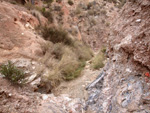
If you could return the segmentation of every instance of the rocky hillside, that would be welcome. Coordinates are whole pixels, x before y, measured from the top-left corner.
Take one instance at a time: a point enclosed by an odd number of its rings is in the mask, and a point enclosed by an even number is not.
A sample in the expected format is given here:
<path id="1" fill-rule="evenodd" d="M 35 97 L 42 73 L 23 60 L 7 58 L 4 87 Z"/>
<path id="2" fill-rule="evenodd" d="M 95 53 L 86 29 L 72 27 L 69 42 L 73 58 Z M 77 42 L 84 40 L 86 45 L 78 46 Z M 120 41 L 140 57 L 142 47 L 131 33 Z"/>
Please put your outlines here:
<path id="1" fill-rule="evenodd" d="M 150 111 L 149 107 L 150 99 L 150 71 L 150 14 L 149 16 L 150 8 L 150 0 L 128 0 L 128 1 L 121 11 L 119 16 L 116 19 L 112 26 L 112 31 L 109 37 L 109 50 L 108 48 L 109 59 L 110 59 L 100 75 L 101 75 L 100 79 L 93 85 L 89 88 L 90 97 L 87 103 L 87 109 L 92 109 L 93 112 L 106 113 L 106 112 L 111 113 L 149 113 Z"/>
<path id="2" fill-rule="evenodd" d="M 149 113 L 150 99 L 150 12 L 150 0 L 127 0 L 127 3 L 123 6 L 126 0 L 57 0 L 53 2 L 50 0 L 43 1 L 37 0 L 33 3 L 23 0 L 21 2 L 17 0 L 0 0 L 0 74 L 0 113 L 9 113 L 13 112 L 24 113 L 42 113 L 46 112 L 51 113 Z M 94 54 L 93 51 L 97 50 L 105 46 L 108 48 L 103 50 L 103 55 L 95 60 L 97 62 L 102 62 L 100 68 L 104 65 L 102 61 L 104 56 L 108 56 L 104 68 L 97 70 L 91 69 L 91 64 L 94 60 L 90 60 Z M 23 83 L 17 76 L 25 78 L 24 79 Z M 92 51 L 89 47 L 90 46 L 94 50 Z M 92 83 L 89 82 L 96 78 Z M 52 93 L 56 92 L 57 96 Z M 7 63 L 8 60 L 12 61 Z"/>

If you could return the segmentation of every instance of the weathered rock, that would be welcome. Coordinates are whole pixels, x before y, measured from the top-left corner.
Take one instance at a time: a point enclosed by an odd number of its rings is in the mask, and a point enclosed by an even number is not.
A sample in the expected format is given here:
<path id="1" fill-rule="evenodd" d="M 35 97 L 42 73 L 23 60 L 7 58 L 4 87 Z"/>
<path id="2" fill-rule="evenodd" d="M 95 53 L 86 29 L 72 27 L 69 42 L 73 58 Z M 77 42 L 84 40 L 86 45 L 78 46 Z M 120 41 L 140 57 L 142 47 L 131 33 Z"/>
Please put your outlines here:
<path id="1" fill-rule="evenodd" d="M 100 82 L 104 85 L 100 88 L 97 88 L 96 86 L 89 90 L 89 95 L 89 99 L 87 103 L 87 108 L 89 111 L 101 113 L 132 113 L 130 112 L 137 113 L 150 113 L 149 105 L 150 106 L 149 94 L 149 90 L 150 86 L 149 77 L 145 77 L 145 73 L 150 71 L 150 14 L 149 16 L 150 8 L 150 0 L 136 0 L 136 2 L 130 1 L 125 5 L 114 23 L 112 27 L 112 31 L 114 31 L 110 34 L 109 41 L 109 59 L 110 57 L 109 64 L 108 68 L 104 68 L 106 74 L 103 82 L 101 81 L 96 85 L 101 85 Z"/>
<path id="2" fill-rule="evenodd" d="M 41 43 L 44 43 L 45 41 L 37 35 L 35 34 L 33 30 L 34 28 L 35 27 L 39 25 L 39 22 L 37 18 L 36 18 L 28 12 L 25 8 L 15 5 L 5 2 L 0 2 L 0 25 L 0 48 L 1 53 L 0 58 L 0 63 L 14 58 L 18 58 L 23 57 L 23 58 L 34 59 L 34 60 L 43 55 L 43 51 L 41 47 Z"/>

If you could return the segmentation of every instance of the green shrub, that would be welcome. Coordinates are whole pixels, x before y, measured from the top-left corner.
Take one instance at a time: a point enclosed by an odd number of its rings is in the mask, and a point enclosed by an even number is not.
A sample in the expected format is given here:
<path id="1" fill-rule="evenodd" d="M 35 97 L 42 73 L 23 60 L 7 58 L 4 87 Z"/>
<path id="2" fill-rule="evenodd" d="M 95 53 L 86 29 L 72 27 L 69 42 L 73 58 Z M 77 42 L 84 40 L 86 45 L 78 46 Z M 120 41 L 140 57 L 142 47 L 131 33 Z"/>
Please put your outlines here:
<path id="1" fill-rule="evenodd" d="M 9 61 L 8 60 L 8 64 L 4 65 L 3 64 L 0 68 L 0 73 L 4 75 L 7 79 L 15 83 L 19 83 L 20 84 L 24 82 L 24 77 L 25 79 L 24 72 L 16 67 Z"/>
<path id="2" fill-rule="evenodd" d="M 85 66 L 85 62 L 81 62 L 77 65 L 75 65 L 75 64 L 71 62 L 69 63 L 62 68 L 62 72 L 64 76 L 63 77 L 64 79 L 68 81 L 73 79 L 79 76 L 81 73 Z"/>
<path id="3" fill-rule="evenodd" d="M 101 51 L 102 53 L 106 53 L 106 47 L 102 47 Z"/>
<path id="4" fill-rule="evenodd" d="M 73 45 L 73 42 L 71 38 L 69 37 L 67 32 L 61 28 L 57 29 L 55 28 L 47 27 L 45 26 L 42 30 L 42 34 L 45 40 L 48 40 L 54 43 L 64 43 L 66 45 Z"/>
<path id="5" fill-rule="evenodd" d="M 73 5 L 74 4 L 72 0 L 68 0 L 68 4 L 71 5 Z"/>
<path id="6" fill-rule="evenodd" d="M 92 63 L 92 68 L 94 69 L 98 69 L 104 67 L 104 63 L 105 57 L 103 52 L 100 52 L 93 58 Z"/>

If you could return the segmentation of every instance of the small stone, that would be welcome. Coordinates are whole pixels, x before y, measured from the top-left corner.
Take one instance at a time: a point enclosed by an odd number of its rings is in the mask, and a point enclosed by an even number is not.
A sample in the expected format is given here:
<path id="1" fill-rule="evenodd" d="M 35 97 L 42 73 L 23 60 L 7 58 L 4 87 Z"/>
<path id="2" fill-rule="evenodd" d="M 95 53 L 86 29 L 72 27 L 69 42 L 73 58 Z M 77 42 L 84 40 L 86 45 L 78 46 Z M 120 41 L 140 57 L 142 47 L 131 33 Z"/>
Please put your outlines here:
<path id="1" fill-rule="evenodd" d="M 35 69 L 35 66 L 33 66 L 32 69 Z"/>
<path id="2" fill-rule="evenodd" d="M 48 96 L 46 95 L 42 95 L 42 99 L 44 100 L 48 99 Z"/>
<path id="3" fill-rule="evenodd" d="M 82 87 L 85 87 L 85 85 L 82 85 Z"/>
<path id="4" fill-rule="evenodd" d="M 141 19 L 137 19 L 136 21 L 137 23 L 141 22 Z"/>
<path id="5" fill-rule="evenodd" d="M 129 73 L 133 72 L 128 68 L 126 68 L 126 72 L 131 72 Z"/>
<path id="6" fill-rule="evenodd" d="M 122 107 L 126 107 L 128 105 L 128 101 L 126 100 L 125 99 L 122 103 Z"/>
<path id="7" fill-rule="evenodd" d="M 10 93 L 7 95 L 10 97 L 13 95 Z"/>

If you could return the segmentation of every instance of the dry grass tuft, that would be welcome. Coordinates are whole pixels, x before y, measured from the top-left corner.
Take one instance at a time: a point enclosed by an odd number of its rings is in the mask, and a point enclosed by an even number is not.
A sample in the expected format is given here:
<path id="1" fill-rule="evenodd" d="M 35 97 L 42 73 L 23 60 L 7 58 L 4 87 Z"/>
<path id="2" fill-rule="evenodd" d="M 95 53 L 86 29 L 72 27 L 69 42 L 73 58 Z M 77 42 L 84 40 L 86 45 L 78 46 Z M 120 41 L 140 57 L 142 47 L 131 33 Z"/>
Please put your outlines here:
<path id="1" fill-rule="evenodd" d="M 49 81 L 51 81 L 51 85 L 54 87 L 56 87 L 61 81 L 66 80 L 66 81 L 74 79 L 80 75 L 85 66 L 85 61 L 86 61 L 92 58 L 93 54 L 89 47 L 84 44 L 83 43 L 78 41 L 74 41 L 74 46 L 70 46 L 66 45 L 63 43 L 54 43 L 56 44 L 50 43 L 44 45 L 46 46 L 43 46 L 44 51 L 45 49 L 45 54 L 43 58 L 40 60 L 42 64 L 46 66 L 49 70 L 48 74 L 46 76 Z M 43 77 L 45 77 L 44 75 Z"/>
<path id="2" fill-rule="evenodd" d="M 91 65 L 93 69 L 99 69 L 104 67 L 104 63 L 105 57 L 104 53 L 100 51 L 93 59 L 92 61 L 92 65 Z"/>

